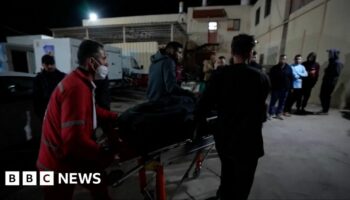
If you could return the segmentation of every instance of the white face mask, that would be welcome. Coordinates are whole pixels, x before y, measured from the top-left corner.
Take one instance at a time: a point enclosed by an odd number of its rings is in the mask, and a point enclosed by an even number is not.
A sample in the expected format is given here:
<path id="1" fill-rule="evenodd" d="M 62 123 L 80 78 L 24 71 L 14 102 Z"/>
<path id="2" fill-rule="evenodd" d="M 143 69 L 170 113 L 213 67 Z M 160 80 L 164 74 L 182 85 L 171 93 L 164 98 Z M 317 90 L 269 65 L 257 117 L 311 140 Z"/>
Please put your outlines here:
<path id="1" fill-rule="evenodd" d="M 108 67 L 104 65 L 100 65 L 96 68 L 95 75 L 95 80 L 104 80 L 108 74 Z"/>

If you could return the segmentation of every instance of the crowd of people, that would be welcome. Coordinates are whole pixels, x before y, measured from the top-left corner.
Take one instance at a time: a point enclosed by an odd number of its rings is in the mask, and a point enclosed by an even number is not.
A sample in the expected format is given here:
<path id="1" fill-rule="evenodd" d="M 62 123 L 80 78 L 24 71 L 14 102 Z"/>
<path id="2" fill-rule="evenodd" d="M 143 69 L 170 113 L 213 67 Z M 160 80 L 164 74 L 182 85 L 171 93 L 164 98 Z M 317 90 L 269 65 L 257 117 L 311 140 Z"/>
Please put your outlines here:
<path id="1" fill-rule="evenodd" d="M 339 51 L 330 48 L 329 53 L 329 62 L 327 67 L 325 70 L 319 97 L 321 102 L 322 110 L 317 112 L 313 112 L 306 110 L 307 105 L 312 91 L 319 78 L 320 70 L 320 64 L 316 61 L 317 55 L 313 52 L 309 53 L 305 62 L 302 62 L 302 56 L 299 54 L 294 57 L 294 63 L 290 65 L 287 62 L 287 56 L 283 54 L 280 56 L 278 64 L 272 67 L 269 74 L 271 85 L 271 96 L 268 111 L 268 119 L 274 118 L 282 120 L 285 119 L 282 117 L 289 117 L 292 111 L 293 106 L 296 102 L 296 110 L 292 113 L 301 115 L 306 114 L 320 114 L 324 115 L 329 113 L 331 95 L 334 89 L 343 66 L 339 61 Z M 278 101 L 277 109 L 275 106 Z"/>
<path id="2" fill-rule="evenodd" d="M 268 119 L 270 120 L 274 118 L 282 120 L 286 117 L 290 117 L 293 114 L 301 115 L 312 114 L 326 115 L 330 109 L 331 95 L 336 85 L 342 69 L 343 65 L 339 60 L 339 51 L 335 49 L 330 49 L 326 51 L 329 53 L 329 58 L 328 65 L 325 70 L 321 88 L 319 95 L 322 108 L 320 111 L 310 111 L 306 110 L 311 93 L 319 78 L 320 70 L 320 65 L 317 61 L 317 56 L 315 52 L 308 53 L 307 60 L 303 62 L 303 57 L 299 54 L 294 56 L 294 62 L 290 64 L 287 63 L 287 57 L 284 53 L 279 56 L 279 60 L 277 64 L 271 67 L 267 74 L 269 78 L 271 86 L 270 99 L 267 111 Z M 208 82 L 213 72 L 227 65 L 224 56 L 219 56 L 217 59 L 215 52 L 210 52 L 210 59 L 203 61 L 203 72 L 204 76 L 203 81 Z M 257 52 L 253 51 L 251 56 L 247 62 L 250 67 L 265 73 L 265 69 L 257 61 Z M 294 104 L 296 109 L 293 110 Z"/>
<path id="3" fill-rule="evenodd" d="M 262 131 L 262 124 L 268 119 L 274 118 L 281 119 L 285 116 L 289 116 L 296 101 L 296 113 L 301 114 L 308 113 L 306 108 L 312 89 L 318 80 L 320 67 L 316 60 L 316 54 L 312 52 L 307 56 L 307 60 L 302 62 L 302 55 L 295 55 L 293 64 L 287 64 L 287 55 L 281 54 L 277 65 L 273 66 L 267 75 L 256 61 L 257 52 L 253 51 L 256 41 L 252 35 L 241 34 L 232 38 L 231 49 L 232 57 L 228 65 L 224 56 L 216 57 L 215 53 L 203 62 L 203 69 L 205 88 L 199 99 L 192 93 L 182 88 L 178 85 L 180 78 L 179 68 L 183 55 L 183 46 L 177 42 L 169 42 L 165 48 L 160 50 L 150 58 L 152 62 L 149 71 L 149 81 L 147 91 L 147 98 L 149 102 L 161 102 L 167 105 L 177 99 L 177 103 L 191 102 L 196 106 L 192 109 L 194 122 L 204 121 L 211 111 L 215 110 L 217 114 L 217 124 L 214 136 L 218 153 L 221 163 L 221 183 L 217 193 L 217 199 L 247 199 L 252 185 L 259 158 L 264 155 Z M 58 172 L 73 172 L 102 171 L 111 161 L 115 153 L 107 140 L 99 140 L 95 133 L 100 125 L 107 132 L 108 128 L 115 127 L 118 113 L 109 111 L 110 97 L 108 93 L 108 66 L 106 54 L 102 44 L 91 40 L 84 40 L 79 47 L 78 54 L 79 66 L 67 76 L 55 67 L 54 56 L 46 55 L 42 57 L 43 70 L 37 76 L 35 80 L 34 100 L 37 113 L 43 122 L 41 144 L 37 164 L 38 170 L 48 170 Z M 329 110 L 331 95 L 334 89 L 343 66 L 339 61 L 339 51 L 333 49 L 329 51 L 329 63 L 325 71 L 321 88 L 320 96 L 322 107 L 320 114 L 326 114 Z M 44 187 L 45 199 L 71 199 L 75 185 L 56 185 L 52 187 Z M 104 179 L 100 185 L 87 187 L 95 199 L 109 199 L 106 183 Z M 270 103 L 266 107 L 266 99 L 271 94 Z"/>
<path id="4" fill-rule="evenodd" d="M 196 121 L 202 121 L 213 109 L 217 112 L 218 120 L 214 136 L 221 164 L 221 182 L 216 198 L 221 199 L 247 199 L 252 185 L 259 158 L 264 155 L 263 140 L 261 132 L 263 122 L 269 119 L 276 118 L 282 120 L 284 116 L 290 116 L 294 104 L 296 103 L 296 114 L 307 114 L 312 113 L 306 109 L 312 90 L 319 78 L 320 66 L 316 60 L 316 54 L 311 52 L 304 63 L 300 54 L 294 56 L 294 63 L 290 65 L 287 62 L 287 55 L 281 54 L 277 65 L 273 66 L 266 75 L 261 65 L 256 62 L 257 53 L 253 50 L 256 41 L 251 35 L 241 34 L 233 38 L 231 46 L 232 58 L 230 64 L 226 65 L 224 56 L 216 58 L 215 53 L 211 53 L 209 59 L 203 61 L 203 80 L 205 84 L 205 89 L 197 102 L 194 114 Z M 316 114 L 327 114 L 329 110 L 331 95 L 334 89 L 343 66 L 339 61 L 339 50 L 329 49 L 329 62 L 324 74 L 320 95 L 322 110 Z M 152 72 L 156 66 L 152 64 L 150 70 L 150 83 L 161 80 L 158 85 L 163 94 L 162 98 L 179 94 L 172 89 L 176 86 L 175 69 L 176 63 L 181 61 L 174 58 L 172 64 L 168 64 L 170 71 L 160 76 L 153 77 Z M 182 48 L 179 44 L 175 49 L 176 53 L 182 53 Z M 269 105 L 265 105 L 269 93 L 271 97 Z M 173 73 L 171 81 L 168 74 Z M 168 83 L 175 86 L 169 88 Z M 167 54 L 169 58 L 175 56 Z M 278 102 L 277 108 L 274 106 Z"/>

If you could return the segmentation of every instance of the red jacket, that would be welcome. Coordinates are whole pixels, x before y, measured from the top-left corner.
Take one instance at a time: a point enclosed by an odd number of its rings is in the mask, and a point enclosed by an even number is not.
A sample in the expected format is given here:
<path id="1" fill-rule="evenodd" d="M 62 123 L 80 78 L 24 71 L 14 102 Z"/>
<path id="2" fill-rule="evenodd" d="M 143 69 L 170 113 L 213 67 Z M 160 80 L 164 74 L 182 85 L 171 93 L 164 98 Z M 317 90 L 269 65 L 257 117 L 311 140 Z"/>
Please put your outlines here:
<path id="1" fill-rule="evenodd" d="M 41 144 L 37 164 L 38 170 L 69 171 L 74 171 L 82 169 L 87 165 L 96 167 L 103 157 L 99 146 L 92 137 L 93 133 L 93 91 L 95 87 L 89 79 L 87 73 L 80 69 L 76 69 L 62 80 L 55 89 L 51 96 L 43 122 Z M 96 107 L 96 115 L 99 120 L 116 120 L 118 114 Z"/>

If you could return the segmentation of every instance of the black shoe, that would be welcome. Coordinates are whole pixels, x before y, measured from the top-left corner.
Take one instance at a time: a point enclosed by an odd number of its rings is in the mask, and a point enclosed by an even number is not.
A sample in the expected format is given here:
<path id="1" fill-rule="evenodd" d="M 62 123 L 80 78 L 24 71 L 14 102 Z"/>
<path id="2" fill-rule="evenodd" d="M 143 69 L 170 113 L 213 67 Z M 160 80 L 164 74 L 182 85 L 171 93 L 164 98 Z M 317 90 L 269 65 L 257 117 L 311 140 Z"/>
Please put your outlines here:
<path id="1" fill-rule="evenodd" d="M 341 112 L 344 118 L 349 119 L 350 119 L 350 111 L 345 110 L 341 111 Z"/>
<path id="2" fill-rule="evenodd" d="M 297 109 L 294 113 L 294 114 L 299 115 L 303 114 L 302 111 L 303 110 Z"/>
<path id="3" fill-rule="evenodd" d="M 322 111 L 320 111 L 315 114 L 319 115 L 328 115 L 328 112 Z"/>
<path id="4" fill-rule="evenodd" d="M 315 113 L 304 109 L 302 109 L 302 113 L 305 115 L 313 114 Z"/>

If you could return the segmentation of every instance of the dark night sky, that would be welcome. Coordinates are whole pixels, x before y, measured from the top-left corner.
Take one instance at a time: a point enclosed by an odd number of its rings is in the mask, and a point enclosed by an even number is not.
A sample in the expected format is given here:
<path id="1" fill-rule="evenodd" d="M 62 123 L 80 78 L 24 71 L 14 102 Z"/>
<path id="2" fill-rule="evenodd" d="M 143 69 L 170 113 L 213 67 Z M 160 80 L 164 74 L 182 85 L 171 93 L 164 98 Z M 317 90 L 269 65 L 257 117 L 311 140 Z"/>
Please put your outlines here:
<path id="1" fill-rule="evenodd" d="M 54 28 L 78 26 L 82 26 L 82 19 L 88 18 L 89 11 L 94 11 L 98 14 L 100 18 L 109 17 L 128 16 L 143 15 L 177 13 L 179 0 L 93 0 L 49 0 L 45 1 L 31 0 L 4 0 L 7 2 L 2 4 L 2 10 L 0 13 L 1 20 L 0 35 L 0 42 L 4 42 L 7 36 L 18 35 L 41 34 L 51 35 L 50 28 Z M 241 0 L 207 0 L 207 5 L 232 5 L 239 4 Z M 184 0 L 185 7 L 185 11 L 187 11 L 187 7 L 201 6 L 202 0 Z"/>

